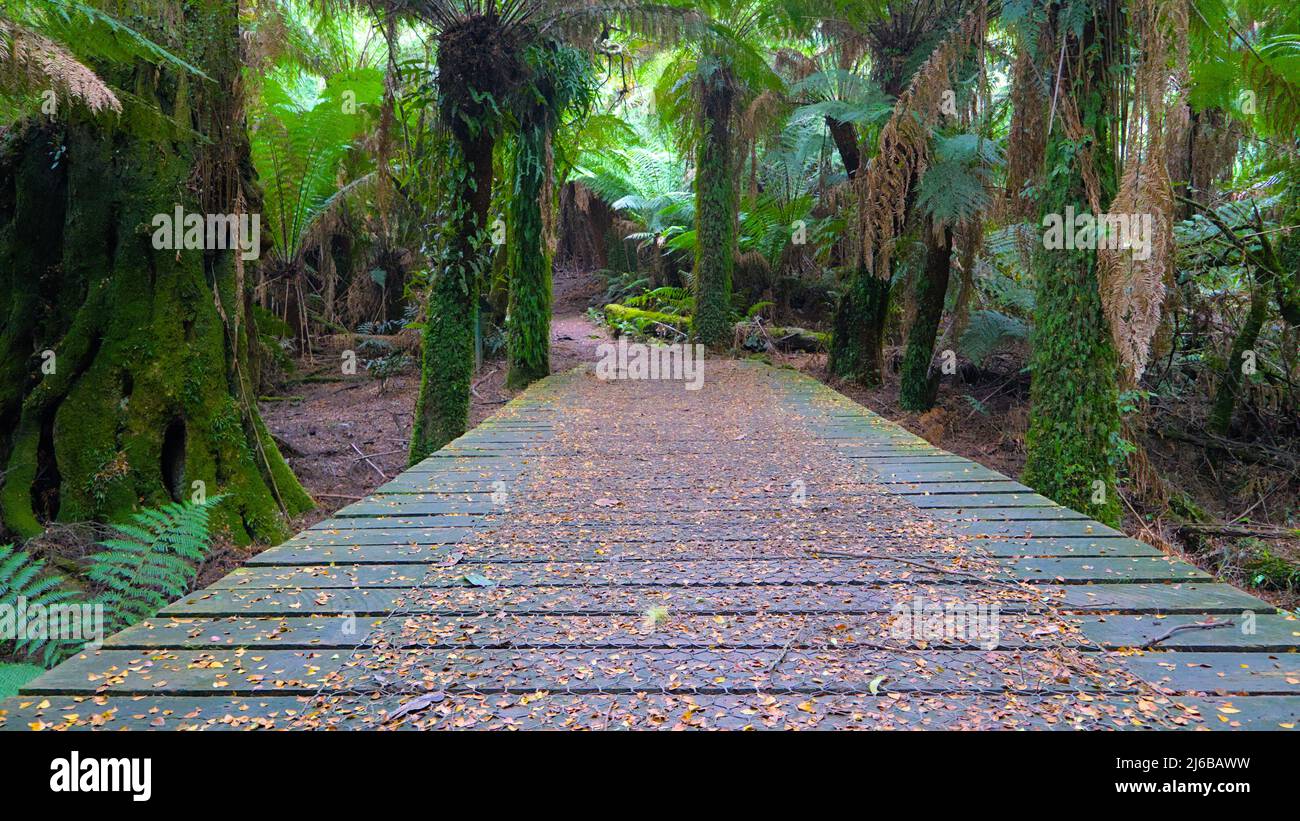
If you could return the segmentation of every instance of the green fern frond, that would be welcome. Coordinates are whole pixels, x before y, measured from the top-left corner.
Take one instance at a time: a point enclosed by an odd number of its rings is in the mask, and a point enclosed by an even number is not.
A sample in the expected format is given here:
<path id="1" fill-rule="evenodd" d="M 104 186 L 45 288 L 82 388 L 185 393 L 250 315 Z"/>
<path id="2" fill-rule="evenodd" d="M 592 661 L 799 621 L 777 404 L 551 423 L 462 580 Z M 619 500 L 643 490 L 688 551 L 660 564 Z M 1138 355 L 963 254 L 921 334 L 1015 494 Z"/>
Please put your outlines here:
<path id="1" fill-rule="evenodd" d="M 134 514 L 131 521 L 114 525 L 120 537 L 100 541 L 102 550 L 90 559 L 86 577 L 101 589 L 98 602 L 103 604 L 110 630 L 117 630 L 152 615 L 171 601 L 185 595 L 191 587 L 208 549 L 208 526 L 210 510 L 224 498 L 216 495 L 201 503 L 172 503 L 157 509 L 147 509 Z"/>
<path id="2" fill-rule="evenodd" d="M 36 607 L 45 608 L 69 602 L 77 598 L 77 593 L 62 588 L 64 579 L 61 575 L 45 573 L 43 560 L 37 559 L 11 545 L 2 545 L 0 549 L 0 607 L 15 613 L 21 605 L 29 611 Z M 65 640 L 34 635 L 14 635 L 0 639 L 0 655 L 39 659 L 48 666 L 73 649 L 73 645 Z"/>

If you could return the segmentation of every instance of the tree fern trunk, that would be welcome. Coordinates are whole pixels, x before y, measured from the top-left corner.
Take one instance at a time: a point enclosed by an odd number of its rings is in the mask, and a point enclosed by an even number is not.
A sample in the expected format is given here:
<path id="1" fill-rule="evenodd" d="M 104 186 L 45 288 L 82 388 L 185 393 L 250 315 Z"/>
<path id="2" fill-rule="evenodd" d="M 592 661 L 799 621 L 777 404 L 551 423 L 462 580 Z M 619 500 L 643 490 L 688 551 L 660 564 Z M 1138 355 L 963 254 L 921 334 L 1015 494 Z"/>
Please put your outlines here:
<path id="1" fill-rule="evenodd" d="M 936 238 L 929 219 L 925 227 L 926 263 L 916 281 L 916 314 L 909 332 L 907 346 L 902 365 L 899 399 L 901 408 L 912 411 L 925 411 L 933 407 L 938 387 L 938 373 L 930 366 L 933 360 L 935 340 L 942 315 L 950 276 L 953 238 L 951 229 L 944 229 L 942 238 Z"/>
<path id="2" fill-rule="evenodd" d="M 411 443 L 410 464 L 417 463 L 467 431 L 475 353 L 474 339 L 478 313 L 479 284 L 488 260 L 485 230 L 491 195 L 494 138 L 484 130 L 475 136 L 452 141 L 449 160 L 451 213 L 442 229 L 445 233 L 438 263 L 430 288 L 423 339 L 421 379 Z"/>
<path id="3" fill-rule="evenodd" d="M 1049 250 L 1040 247 L 1034 256 L 1037 293 L 1032 344 L 1031 418 L 1026 440 L 1025 483 L 1058 502 L 1114 525 L 1121 519 L 1116 487 L 1120 422 L 1118 408 L 1117 359 L 1099 297 L 1096 250 Z M 1065 74 L 1060 79 L 1060 95 L 1073 101 L 1091 147 L 1092 167 L 1088 168 L 1079 146 L 1067 137 L 1059 111 L 1047 147 L 1044 166 L 1049 170 L 1039 215 L 1064 215 L 1068 206 L 1078 213 L 1091 213 L 1084 175 L 1095 174 L 1101 203 L 1112 202 L 1117 183 L 1111 148 L 1112 107 L 1107 92 L 1113 82 L 1105 56 L 1114 12 L 1104 0 L 1095 3 L 1097 14 L 1084 25 L 1081 39 L 1067 31 Z"/>
<path id="4" fill-rule="evenodd" d="M 694 274 L 695 308 L 693 331 L 696 341 L 714 347 L 729 342 L 732 336 L 731 313 L 731 283 L 734 264 L 736 209 L 733 149 L 731 135 L 731 123 L 735 93 L 729 68 L 721 66 L 703 80 L 698 126 L 701 142 L 697 148 L 695 185 L 697 233 Z"/>
<path id="5" fill-rule="evenodd" d="M 851 274 L 840 297 L 834 317 L 827 364 L 828 371 L 833 375 L 869 387 L 878 386 L 882 381 L 882 349 L 885 323 L 888 307 L 890 283 L 871 274 L 863 265 Z"/>
<path id="6" fill-rule="evenodd" d="M 186 214 L 233 213 L 240 190 L 257 208 L 238 89 L 240 37 L 234 0 L 189 0 L 181 5 L 187 40 L 170 46 L 214 79 L 208 81 L 146 66 L 118 68 L 113 80 L 182 122 L 184 128 L 144 134 L 145 125 L 90 121 L 74 110 L 58 124 L 27 123 L 6 135 L 0 178 L 0 311 L 7 315 L 0 353 L 5 369 L 0 395 L 2 480 L 0 510 L 6 529 L 20 537 L 34 536 L 49 522 L 120 518 L 136 507 L 191 497 L 194 481 L 231 496 L 213 516 L 240 541 L 283 537 L 282 513 L 296 514 L 313 504 L 281 457 L 259 416 L 254 383 L 256 331 L 249 309 L 251 274 L 236 262 L 237 251 L 154 249 L 152 219 L 181 205 Z M 150 33 L 167 42 L 168 31 Z"/>

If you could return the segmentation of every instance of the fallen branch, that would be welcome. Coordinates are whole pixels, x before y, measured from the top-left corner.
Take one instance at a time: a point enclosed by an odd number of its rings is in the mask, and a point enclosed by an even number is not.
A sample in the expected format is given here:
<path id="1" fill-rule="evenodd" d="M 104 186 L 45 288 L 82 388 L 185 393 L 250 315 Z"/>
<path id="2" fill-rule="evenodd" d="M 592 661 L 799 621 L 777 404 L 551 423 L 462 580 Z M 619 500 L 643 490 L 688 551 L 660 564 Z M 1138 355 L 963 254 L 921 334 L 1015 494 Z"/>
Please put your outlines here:
<path id="1" fill-rule="evenodd" d="M 355 443 L 350 443 L 351 447 L 384 479 L 387 481 L 389 477 L 372 461 L 370 457 L 365 454 L 357 447 Z"/>
<path id="2" fill-rule="evenodd" d="M 1234 537 L 1253 537 L 1269 539 L 1289 539 L 1300 538 L 1300 531 L 1289 528 L 1259 525 L 1209 524 L 1188 523 L 1179 525 L 1178 529 L 1182 531 L 1211 535 Z"/>
<path id="3" fill-rule="evenodd" d="M 1212 621 L 1178 625 L 1171 628 L 1141 645 L 1139 649 L 1148 649 L 1162 642 L 1183 631 L 1216 629 L 1235 625 L 1231 619 L 1223 621 Z"/>
<path id="4" fill-rule="evenodd" d="M 1218 448 L 1245 462 L 1272 465 L 1293 471 L 1300 471 L 1300 457 L 1287 451 L 1265 445 L 1237 441 L 1206 432 L 1197 432 L 1174 428 L 1164 428 L 1159 431 L 1160 437 L 1196 444 L 1206 448 Z"/>

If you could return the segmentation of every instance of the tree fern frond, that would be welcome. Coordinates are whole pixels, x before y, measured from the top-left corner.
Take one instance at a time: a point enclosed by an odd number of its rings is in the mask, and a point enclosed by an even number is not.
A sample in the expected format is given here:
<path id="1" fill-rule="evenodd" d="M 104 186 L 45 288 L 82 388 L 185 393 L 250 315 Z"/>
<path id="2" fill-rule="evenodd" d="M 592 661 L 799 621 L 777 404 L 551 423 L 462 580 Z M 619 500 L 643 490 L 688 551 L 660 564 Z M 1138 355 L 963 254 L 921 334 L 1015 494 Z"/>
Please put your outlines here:
<path id="1" fill-rule="evenodd" d="M 143 510 L 133 515 L 132 521 L 114 525 L 120 537 L 99 542 L 103 550 L 90 558 L 86 577 L 102 590 L 98 601 L 104 605 L 112 629 L 119 629 L 151 615 L 169 602 L 186 594 L 197 574 L 198 565 L 207 553 L 209 512 L 223 497 L 217 496 L 200 503 L 171 503 L 160 508 Z"/>

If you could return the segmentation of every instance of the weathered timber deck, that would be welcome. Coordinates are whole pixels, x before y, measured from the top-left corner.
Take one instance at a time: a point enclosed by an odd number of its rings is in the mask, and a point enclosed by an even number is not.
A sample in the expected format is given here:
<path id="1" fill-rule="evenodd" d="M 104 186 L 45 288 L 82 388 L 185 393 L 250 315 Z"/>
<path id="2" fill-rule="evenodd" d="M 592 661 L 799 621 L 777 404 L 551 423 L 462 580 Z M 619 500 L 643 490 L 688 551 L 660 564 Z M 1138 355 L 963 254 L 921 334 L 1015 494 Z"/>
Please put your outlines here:
<path id="1" fill-rule="evenodd" d="M 710 360 L 702 391 L 671 381 L 600 381 L 584 370 L 558 374 L 530 389 L 484 424 L 332 518 L 255 557 L 243 568 L 50 671 L 2 705 L 4 727 L 213 729 L 286 728 L 1055 728 L 1291 728 L 1300 714 L 1300 622 L 1185 563 L 1050 501 L 1007 476 L 943 451 L 790 369 Z M 996 606 L 997 636 L 963 630 L 962 615 Z M 901 614 L 928 604 L 941 614 L 929 629 L 899 630 Z M 1232 626 L 1173 631 L 1212 619 Z"/>

